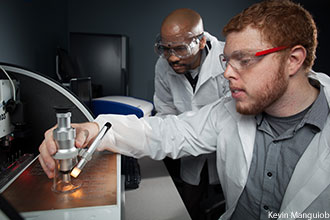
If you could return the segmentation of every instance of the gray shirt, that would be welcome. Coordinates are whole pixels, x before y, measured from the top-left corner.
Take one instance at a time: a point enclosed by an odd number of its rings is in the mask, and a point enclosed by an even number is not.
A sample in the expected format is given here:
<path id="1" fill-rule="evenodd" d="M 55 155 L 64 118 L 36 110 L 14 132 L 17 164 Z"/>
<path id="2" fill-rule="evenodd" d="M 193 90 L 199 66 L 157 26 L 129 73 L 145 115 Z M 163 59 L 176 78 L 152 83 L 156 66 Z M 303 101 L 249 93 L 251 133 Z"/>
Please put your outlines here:
<path id="1" fill-rule="evenodd" d="M 324 126 L 329 110 L 324 92 L 322 86 L 320 86 L 320 92 L 317 98 L 310 108 L 296 115 L 284 118 L 279 118 L 268 116 L 264 114 L 256 116 L 257 125 L 257 129 L 252 161 L 247 182 L 243 192 L 239 200 L 235 211 L 232 216 L 231 220 L 246 220 L 269 219 L 269 212 L 279 213 L 282 200 L 291 177 L 297 163 L 312 139 L 317 132 L 321 131 Z"/>

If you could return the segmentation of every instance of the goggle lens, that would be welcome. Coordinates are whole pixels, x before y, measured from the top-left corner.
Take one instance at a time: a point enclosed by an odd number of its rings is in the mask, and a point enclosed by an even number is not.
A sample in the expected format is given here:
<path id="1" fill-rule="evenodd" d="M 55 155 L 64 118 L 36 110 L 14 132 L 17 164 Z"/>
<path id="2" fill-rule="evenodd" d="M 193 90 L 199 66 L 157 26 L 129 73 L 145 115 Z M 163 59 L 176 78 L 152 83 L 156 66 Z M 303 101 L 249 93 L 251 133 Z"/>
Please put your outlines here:
<path id="1" fill-rule="evenodd" d="M 193 36 L 191 41 L 189 44 L 185 42 L 162 42 L 160 36 L 158 36 L 154 47 L 155 51 L 158 55 L 167 59 L 169 56 L 173 55 L 179 58 L 186 58 L 190 56 L 194 53 L 194 48 L 198 45 L 199 45 L 200 40 L 203 36 L 203 33 L 199 35 L 194 37 Z"/>
<path id="2" fill-rule="evenodd" d="M 168 47 L 161 44 L 156 44 L 155 46 L 155 50 L 157 54 L 166 58 L 167 58 L 172 54 L 180 58 L 184 58 L 190 56 L 191 54 L 189 47 L 186 45 L 180 45 L 172 47 Z"/>

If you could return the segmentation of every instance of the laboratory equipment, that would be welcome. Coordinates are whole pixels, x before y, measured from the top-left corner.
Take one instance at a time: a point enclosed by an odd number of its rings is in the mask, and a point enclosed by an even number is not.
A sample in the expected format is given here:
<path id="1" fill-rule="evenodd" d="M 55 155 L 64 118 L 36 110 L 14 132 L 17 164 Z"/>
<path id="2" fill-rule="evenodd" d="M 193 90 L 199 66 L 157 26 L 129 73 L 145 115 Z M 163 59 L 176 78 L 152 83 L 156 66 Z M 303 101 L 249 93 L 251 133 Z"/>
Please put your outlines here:
<path id="1" fill-rule="evenodd" d="M 88 149 L 81 149 L 81 152 L 80 150 L 79 154 L 81 157 L 80 161 L 79 162 L 76 167 L 72 170 L 71 175 L 76 178 L 80 173 L 86 164 L 86 163 L 92 159 L 92 156 L 98 146 L 102 140 L 104 136 L 110 128 L 111 127 L 111 123 L 109 122 L 107 122 L 102 128 L 91 145 L 90 145 Z"/>
<path id="2" fill-rule="evenodd" d="M 73 167 L 77 163 L 78 150 L 75 146 L 75 141 L 76 133 L 75 129 L 71 127 L 71 115 L 70 108 L 66 108 L 56 107 L 57 128 L 53 130 L 53 136 L 58 148 L 58 150 L 53 157 L 55 160 L 55 166 L 53 182 L 52 190 L 55 192 L 72 192 L 81 187 L 81 182 L 78 180 L 71 180 L 70 173 Z"/>

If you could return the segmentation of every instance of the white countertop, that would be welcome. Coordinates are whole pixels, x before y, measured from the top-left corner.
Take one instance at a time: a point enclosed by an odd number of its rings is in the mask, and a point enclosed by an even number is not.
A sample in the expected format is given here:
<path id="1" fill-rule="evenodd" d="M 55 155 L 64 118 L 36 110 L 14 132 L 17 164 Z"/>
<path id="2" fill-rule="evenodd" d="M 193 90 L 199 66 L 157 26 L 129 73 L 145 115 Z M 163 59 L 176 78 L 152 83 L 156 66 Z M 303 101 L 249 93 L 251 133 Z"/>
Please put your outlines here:
<path id="1" fill-rule="evenodd" d="M 177 190 L 163 162 L 164 161 L 156 161 L 149 158 L 142 158 L 138 160 L 141 172 L 141 182 L 138 189 L 125 191 L 123 219 L 130 220 L 191 220 L 191 219 Z"/>

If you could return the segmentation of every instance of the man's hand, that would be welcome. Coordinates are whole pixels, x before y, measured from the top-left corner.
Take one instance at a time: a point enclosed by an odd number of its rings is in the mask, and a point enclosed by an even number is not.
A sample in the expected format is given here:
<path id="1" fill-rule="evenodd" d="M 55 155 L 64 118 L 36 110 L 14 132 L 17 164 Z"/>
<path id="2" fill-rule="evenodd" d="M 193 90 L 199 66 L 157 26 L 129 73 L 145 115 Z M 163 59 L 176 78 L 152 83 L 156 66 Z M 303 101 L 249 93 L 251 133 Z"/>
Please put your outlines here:
<path id="1" fill-rule="evenodd" d="M 53 137 L 53 130 L 57 127 L 55 126 L 45 132 L 44 137 L 45 138 L 39 147 L 39 153 L 40 151 L 39 160 L 41 165 L 44 171 L 50 179 L 54 177 L 55 162 L 52 156 L 57 152 L 57 146 L 55 141 Z M 88 123 L 72 124 L 70 125 L 76 129 L 76 135 L 75 146 L 79 148 L 83 148 L 90 144 L 98 134 L 99 130 L 98 124 L 94 122 L 86 122 Z"/>

